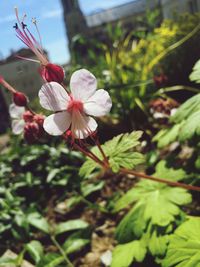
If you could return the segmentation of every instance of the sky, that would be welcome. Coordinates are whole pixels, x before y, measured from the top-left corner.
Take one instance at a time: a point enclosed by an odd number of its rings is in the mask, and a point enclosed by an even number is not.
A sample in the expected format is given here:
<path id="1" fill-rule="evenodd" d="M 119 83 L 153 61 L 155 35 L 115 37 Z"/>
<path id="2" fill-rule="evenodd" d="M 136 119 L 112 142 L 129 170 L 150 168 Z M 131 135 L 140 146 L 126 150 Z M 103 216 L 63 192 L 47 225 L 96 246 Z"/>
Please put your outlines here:
<path id="1" fill-rule="evenodd" d="M 0 59 L 6 58 L 10 53 L 13 49 L 15 51 L 23 47 L 23 45 L 20 40 L 16 37 L 15 32 L 13 26 L 16 21 L 14 13 L 14 7 L 17 6 L 22 17 L 25 12 L 27 15 L 26 24 L 31 24 L 31 19 L 35 16 L 37 19 L 38 25 L 42 39 L 42 43 L 44 48 L 48 51 L 50 60 L 55 63 L 59 64 L 63 64 L 69 61 L 70 57 L 68 49 L 67 39 L 63 19 L 61 1 L 59 0 L 0 0 Z M 79 2 L 82 12 L 86 15 L 90 14 L 98 10 L 105 9 L 119 5 L 125 3 L 132 1 L 130 0 L 84 0 L 79 0 Z M 34 32 L 34 28 L 30 31 Z M 32 25 L 28 28 L 31 29 Z"/>

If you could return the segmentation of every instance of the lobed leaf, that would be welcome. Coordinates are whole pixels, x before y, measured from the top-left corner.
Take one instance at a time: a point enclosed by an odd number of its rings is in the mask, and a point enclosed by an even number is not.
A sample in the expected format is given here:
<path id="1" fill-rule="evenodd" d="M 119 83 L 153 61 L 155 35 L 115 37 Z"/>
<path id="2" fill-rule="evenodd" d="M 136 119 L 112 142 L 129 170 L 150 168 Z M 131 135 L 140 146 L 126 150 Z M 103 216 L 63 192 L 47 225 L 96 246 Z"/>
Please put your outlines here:
<path id="1" fill-rule="evenodd" d="M 170 241 L 166 256 L 162 262 L 162 266 L 165 267 L 177 266 L 178 267 L 199 267 L 200 265 L 200 218 L 198 217 L 190 217 L 187 221 L 177 228 L 174 234 L 170 239 Z"/>

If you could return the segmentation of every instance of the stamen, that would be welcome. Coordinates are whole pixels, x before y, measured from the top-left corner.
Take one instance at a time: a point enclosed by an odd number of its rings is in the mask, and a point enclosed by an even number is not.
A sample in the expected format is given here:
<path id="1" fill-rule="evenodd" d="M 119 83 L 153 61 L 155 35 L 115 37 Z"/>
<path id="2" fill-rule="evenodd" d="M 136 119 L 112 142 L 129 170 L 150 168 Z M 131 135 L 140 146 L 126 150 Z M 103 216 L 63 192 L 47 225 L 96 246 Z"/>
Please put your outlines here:
<path id="1" fill-rule="evenodd" d="M 41 35 L 38 28 L 37 23 L 37 22 L 36 18 L 32 18 L 32 22 L 35 26 L 37 33 L 38 33 L 39 41 L 41 49 L 42 49 L 43 46 L 42 44 L 42 40 Z M 43 51 L 44 50 L 42 50 L 42 51 Z"/>

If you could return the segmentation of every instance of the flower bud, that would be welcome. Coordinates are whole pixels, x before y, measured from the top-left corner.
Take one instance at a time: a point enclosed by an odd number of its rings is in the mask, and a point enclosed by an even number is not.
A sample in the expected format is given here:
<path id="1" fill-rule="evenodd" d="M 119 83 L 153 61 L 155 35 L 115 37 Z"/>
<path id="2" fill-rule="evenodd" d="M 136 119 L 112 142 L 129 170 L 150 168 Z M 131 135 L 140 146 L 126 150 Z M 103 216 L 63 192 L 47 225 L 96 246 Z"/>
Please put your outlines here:
<path id="1" fill-rule="evenodd" d="M 13 95 L 13 102 L 18 106 L 25 107 L 27 104 L 28 100 L 26 96 L 24 96 L 26 95 L 22 93 L 17 91 L 18 92 L 14 92 Z"/>
<path id="2" fill-rule="evenodd" d="M 24 121 L 27 122 L 32 122 L 33 121 L 33 117 L 34 117 L 33 113 L 32 113 L 28 110 L 24 112 L 23 117 Z"/>
<path id="3" fill-rule="evenodd" d="M 32 143 L 38 139 L 40 131 L 38 124 L 35 122 L 29 122 L 31 123 L 26 123 L 25 127 L 24 128 L 24 136 L 25 140 L 29 143 Z"/>
<path id="4" fill-rule="evenodd" d="M 51 63 L 49 63 L 45 66 L 44 66 L 40 69 L 40 73 L 43 79 L 47 81 L 48 82 L 49 82 L 56 81 L 54 82 L 62 83 L 64 79 L 64 71 L 62 67 Z"/>
<path id="5" fill-rule="evenodd" d="M 36 122 L 39 126 L 43 126 L 43 124 L 45 116 L 44 116 L 40 114 L 36 114 L 36 116 L 35 114 L 33 119 L 35 123 Z"/>

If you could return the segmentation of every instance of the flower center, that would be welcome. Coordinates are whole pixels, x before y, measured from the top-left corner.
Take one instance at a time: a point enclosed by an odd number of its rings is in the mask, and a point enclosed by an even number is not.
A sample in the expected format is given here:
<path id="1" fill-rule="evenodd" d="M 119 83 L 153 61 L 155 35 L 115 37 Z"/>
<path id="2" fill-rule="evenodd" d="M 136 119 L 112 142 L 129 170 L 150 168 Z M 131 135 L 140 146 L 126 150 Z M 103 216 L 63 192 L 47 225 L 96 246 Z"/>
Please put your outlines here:
<path id="1" fill-rule="evenodd" d="M 83 103 L 81 101 L 77 100 L 71 99 L 68 105 L 67 110 L 67 111 L 71 112 L 76 111 L 74 112 L 80 111 L 78 112 L 83 112 Z"/>

